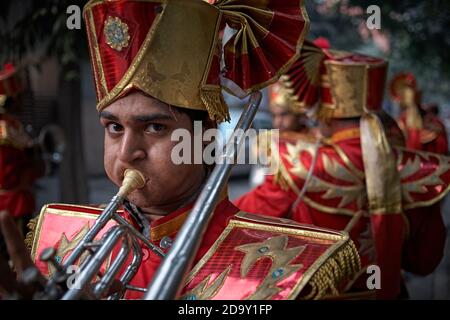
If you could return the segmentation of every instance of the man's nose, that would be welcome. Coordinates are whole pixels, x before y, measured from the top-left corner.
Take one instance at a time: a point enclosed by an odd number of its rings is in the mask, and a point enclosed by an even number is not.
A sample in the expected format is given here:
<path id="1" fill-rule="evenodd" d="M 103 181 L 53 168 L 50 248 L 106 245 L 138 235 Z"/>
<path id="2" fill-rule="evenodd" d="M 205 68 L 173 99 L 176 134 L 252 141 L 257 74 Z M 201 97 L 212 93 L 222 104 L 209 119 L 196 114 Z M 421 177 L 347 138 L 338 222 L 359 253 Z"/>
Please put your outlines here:
<path id="1" fill-rule="evenodd" d="M 118 157 L 122 162 L 128 163 L 132 163 L 138 160 L 143 160 L 146 156 L 146 150 L 143 138 L 139 135 L 130 130 L 125 132 L 122 139 Z"/>

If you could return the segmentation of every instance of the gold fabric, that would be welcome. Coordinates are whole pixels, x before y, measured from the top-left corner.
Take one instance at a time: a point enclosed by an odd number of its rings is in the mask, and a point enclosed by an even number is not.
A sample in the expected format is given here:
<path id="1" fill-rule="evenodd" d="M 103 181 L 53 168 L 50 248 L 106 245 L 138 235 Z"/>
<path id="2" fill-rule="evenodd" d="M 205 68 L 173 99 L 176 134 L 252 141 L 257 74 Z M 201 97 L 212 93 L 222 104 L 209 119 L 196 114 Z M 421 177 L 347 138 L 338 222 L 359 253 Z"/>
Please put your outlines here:
<path id="1" fill-rule="evenodd" d="M 98 96 L 103 97 L 97 104 L 97 110 L 101 110 L 125 94 L 133 88 L 137 89 L 170 105 L 184 108 L 207 111 L 212 119 L 218 122 L 229 119 L 229 111 L 222 94 L 222 85 L 219 79 L 219 70 L 213 70 L 222 56 L 222 45 L 219 33 L 225 22 L 237 32 L 235 40 L 224 45 L 224 51 L 235 53 L 239 57 L 258 47 L 260 42 L 266 37 L 275 14 L 266 0 L 219 0 L 212 5 L 204 1 L 168 0 L 138 0 L 161 3 L 162 10 L 155 19 L 142 45 L 129 68 L 120 81 L 110 91 L 106 87 L 105 76 L 100 55 L 92 12 L 94 6 L 105 2 L 105 0 L 92 0 L 85 6 L 84 13 L 88 29 L 92 60 Z M 262 83 L 257 83 L 246 89 L 245 94 L 257 90 L 275 82 L 299 56 L 295 53 L 292 58 L 270 75 L 270 79 Z M 297 53 L 299 51 L 309 27 L 309 21 L 302 2 L 299 3 L 305 26 L 296 44 Z M 128 34 L 120 45 L 108 43 L 109 46 L 118 49 L 127 44 Z M 111 25 L 115 27 L 122 25 L 116 20 L 116 25 Z M 223 88 L 233 92 L 232 88 Z M 125 33 L 129 30 L 123 27 Z"/>
<path id="2" fill-rule="evenodd" d="M 333 118 L 345 118 L 361 116 L 364 112 L 367 99 L 367 70 L 368 66 L 365 64 L 351 64 L 351 65 L 335 61 L 327 60 L 325 64 L 329 75 L 330 85 L 334 102 L 333 111 Z"/>
<path id="3" fill-rule="evenodd" d="M 364 166 L 369 209 L 371 214 L 385 214 L 387 213 L 394 214 L 402 212 L 402 190 L 400 176 L 398 172 L 396 158 L 386 136 L 382 125 L 376 115 L 369 113 L 363 115 L 360 121 L 361 135 L 361 144 Z"/>
<path id="4" fill-rule="evenodd" d="M 286 87 L 282 80 L 270 87 L 271 94 L 270 105 L 280 107 L 291 113 L 300 115 L 305 113 L 307 110 L 300 107 L 296 97 L 293 89 Z"/>
<path id="5" fill-rule="evenodd" d="M 217 8 L 204 2 L 176 0 L 160 1 L 153 2 L 162 2 L 163 12 L 156 18 L 131 66 L 127 71 L 122 79 L 97 105 L 97 109 L 101 110 L 117 99 L 130 88 L 136 88 L 168 104 L 192 109 L 207 110 L 209 105 L 207 98 L 203 97 L 199 88 L 204 91 L 220 93 L 220 86 L 206 85 L 206 79 L 212 57 L 211 53 L 217 46 L 218 25 L 220 12 Z M 216 111 L 211 107 L 212 117 L 220 117 L 227 118 L 223 108 Z M 86 13 L 97 3 L 104 2 L 93 0 L 85 7 Z M 209 98 L 212 94 L 203 94 Z M 167 34 L 171 34 L 168 40 Z"/>

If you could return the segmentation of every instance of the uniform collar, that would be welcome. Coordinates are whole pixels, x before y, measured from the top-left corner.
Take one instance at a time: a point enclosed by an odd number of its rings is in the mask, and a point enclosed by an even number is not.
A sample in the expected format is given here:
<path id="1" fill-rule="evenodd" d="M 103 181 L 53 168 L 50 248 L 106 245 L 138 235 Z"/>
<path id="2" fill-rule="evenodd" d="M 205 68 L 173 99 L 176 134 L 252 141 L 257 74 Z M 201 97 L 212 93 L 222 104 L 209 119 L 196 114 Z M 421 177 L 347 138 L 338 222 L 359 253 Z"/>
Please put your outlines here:
<path id="1" fill-rule="evenodd" d="M 358 125 L 357 127 L 349 128 L 340 130 L 336 132 L 331 136 L 330 140 L 334 143 L 338 143 L 347 140 L 353 139 L 360 138 L 360 129 Z"/>
<path id="2" fill-rule="evenodd" d="M 152 222 L 151 224 L 150 233 L 151 241 L 155 242 L 160 240 L 166 236 L 172 236 L 178 232 L 195 204 L 195 200 L 187 205 L 159 219 Z M 229 201 L 228 198 L 228 189 L 226 185 L 221 194 L 219 199 L 218 204 L 214 210 L 222 203 L 225 201 Z"/>

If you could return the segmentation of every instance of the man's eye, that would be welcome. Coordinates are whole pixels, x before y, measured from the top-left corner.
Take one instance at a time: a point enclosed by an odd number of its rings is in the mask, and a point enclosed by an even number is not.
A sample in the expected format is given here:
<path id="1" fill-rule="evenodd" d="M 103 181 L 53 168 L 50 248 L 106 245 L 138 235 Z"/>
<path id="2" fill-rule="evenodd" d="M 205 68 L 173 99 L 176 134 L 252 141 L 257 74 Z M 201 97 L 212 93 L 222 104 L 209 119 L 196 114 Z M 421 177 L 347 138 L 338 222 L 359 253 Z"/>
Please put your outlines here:
<path id="1" fill-rule="evenodd" d="M 113 133 L 121 133 L 119 132 L 123 131 L 123 127 L 120 125 L 116 123 L 109 123 L 107 126 L 107 128 L 108 132 Z"/>
<path id="2" fill-rule="evenodd" d="M 163 131 L 166 127 L 165 125 L 155 123 L 151 123 L 153 124 L 149 124 L 146 128 L 145 131 L 149 133 L 159 133 Z"/>

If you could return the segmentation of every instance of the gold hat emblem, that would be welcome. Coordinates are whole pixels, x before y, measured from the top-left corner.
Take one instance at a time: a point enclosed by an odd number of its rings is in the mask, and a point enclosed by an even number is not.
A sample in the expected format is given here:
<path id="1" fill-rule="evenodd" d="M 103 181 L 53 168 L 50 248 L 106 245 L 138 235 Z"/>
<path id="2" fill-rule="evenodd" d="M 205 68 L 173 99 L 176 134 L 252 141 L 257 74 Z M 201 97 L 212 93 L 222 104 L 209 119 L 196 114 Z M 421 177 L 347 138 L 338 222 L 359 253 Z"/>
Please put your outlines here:
<path id="1" fill-rule="evenodd" d="M 109 16 L 105 22 L 104 31 L 106 42 L 110 47 L 120 52 L 124 48 L 128 46 L 130 38 L 130 36 L 128 32 L 129 28 L 127 24 L 122 21 L 117 17 L 113 17 Z"/>

